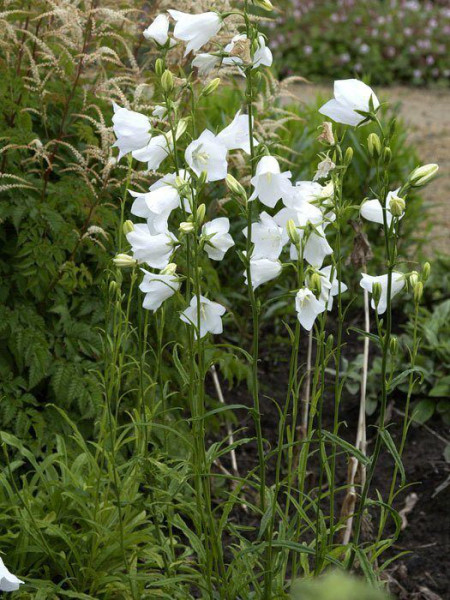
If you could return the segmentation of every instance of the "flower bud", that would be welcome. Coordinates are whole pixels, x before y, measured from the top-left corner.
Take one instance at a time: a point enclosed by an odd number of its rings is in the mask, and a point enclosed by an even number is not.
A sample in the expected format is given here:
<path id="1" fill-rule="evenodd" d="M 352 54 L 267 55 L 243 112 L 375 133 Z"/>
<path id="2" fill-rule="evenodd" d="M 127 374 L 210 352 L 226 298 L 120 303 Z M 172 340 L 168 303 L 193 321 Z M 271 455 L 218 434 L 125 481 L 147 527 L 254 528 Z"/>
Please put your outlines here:
<path id="1" fill-rule="evenodd" d="M 320 274 L 316 272 L 314 272 L 311 276 L 310 278 L 309 285 L 310 290 L 317 296 L 319 296 L 321 292 L 322 287 L 322 283 Z"/>
<path id="2" fill-rule="evenodd" d="M 422 279 L 425 283 L 427 281 L 430 275 L 431 270 L 431 266 L 429 262 L 425 262 L 422 269 Z"/>
<path id="3" fill-rule="evenodd" d="M 372 290 L 373 302 L 374 300 L 375 307 L 377 307 L 381 298 L 382 291 L 382 287 L 380 283 L 376 281 L 373 285 Z"/>
<path id="4" fill-rule="evenodd" d="M 398 350 L 398 339 L 396 336 L 392 336 L 390 339 L 390 352 L 392 356 L 395 356 L 397 354 Z"/>
<path id="5" fill-rule="evenodd" d="M 211 80 L 205 87 L 202 92 L 202 95 L 205 97 L 210 95 L 213 94 L 220 84 L 222 79 L 218 78 L 214 78 L 216 79 Z"/>
<path id="6" fill-rule="evenodd" d="M 126 254 L 120 253 L 119 254 L 118 253 L 114 259 L 113 257 L 113 262 L 117 267 L 121 268 L 134 267 L 137 263 L 136 259 Z"/>
<path id="7" fill-rule="evenodd" d="M 188 119 L 181 119 L 178 123 L 176 131 L 176 140 L 178 141 L 186 131 L 188 126 Z"/>
<path id="8" fill-rule="evenodd" d="M 174 263 L 169 263 L 165 268 L 161 270 L 161 274 L 166 275 L 173 275 L 175 274 L 177 269 L 177 265 Z"/>
<path id="9" fill-rule="evenodd" d="M 207 172 L 203 170 L 198 178 L 198 186 L 202 187 L 206 184 L 208 176 Z"/>
<path id="10" fill-rule="evenodd" d="M 332 353 L 333 352 L 334 344 L 334 336 L 331 334 L 330 334 L 327 339 L 326 344 L 326 354 L 328 355 Z"/>
<path id="11" fill-rule="evenodd" d="M 188 234 L 194 231 L 195 227 L 194 228 L 194 223 L 190 222 L 181 222 L 179 226 L 179 231 L 182 233 Z"/>
<path id="12" fill-rule="evenodd" d="M 160 78 L 162 75 L 164 71 L 164 63 L 162 59 L 160 58 L 158 58 L 155 62 L 155 74 Z"/>
<path id="13" fill-rule="evenodd" d="M 299 232 L 296 226 L 294 221 L 291 219 L 289 219 L 286 225 L 287 231 L 289 238 L 293 244 L 297 246 L 298 245 L 300 241 L 300 237 Z"/>
<path id="14" fill-rule="evenodd" d="M 171 72 L 171 71 L 166 69 L 162 75 L 161 78 L 161 86 L 164 92 L 169 93 L 174 89 L 174 83 L 173 76 Z"/>
<path id="15" fill-rule="evenodd" d="M 412 290 L 415 286 L 419 280 L 419 273 L 416 271 L 412 271 L 409 276 L 409 282 Z"/>
<path id="16" fill-rule="evenodd" d="M 388 166 L 391 161 L 392 157 L 392 152 L 390 148 L 389 147 L 385 147 L 383 153 L 383 163 Z"/>
<path id="17" fill-rule="evenodd" d="M 404 199 L 394 195 L 391 198 L 389 205 L 389 209 L 391 213 L 394 217 L 400 217 L 403 213 L 405 209 L 406 204 Z"/>
<path id="18" fill-rule="evenodd" d="M 372 158 L 378 159 L 381 154 L 381 142 L 379 136 L 375 133 L 371 133 L 368 137 L 367 141 L 367 145 L 369 154 Z"/>
<path id="19" fill-rule="evenodd" d="M 196 213 L 197 220 L 197 224 L 200 225 L 203 223 L 205 216 L 206 212 L 206 208 L 205 204 L 202 204 L 198 206 Z"/>
<path id="20" fill-rule="evenodd" d="M 228 174 L 226 178 L 226 183 L 230 192 L 237 196 L 242 197 L 245 201 L 247 200 L 247 196 L 244 188 L 241 183 L 236 180 L 231 174 Z"/>
<path id="21" fill-rule="evenodd" d="M 414 302 L 418 304 L 421 300 L 423 295 L 423 283 L 420 281 L 415 284 L 413 292 Z"/>
<path id="22" fill-rule="evenodd" d="M 270 1 L 271 0 L 253 0 L 253 4 L 258 7 L 269 12 L 274 10 L 274 7 Z"/>
<path id="23" fill-rule="evenodd" d="M 344 158 L 344 164 L 345 166 L 349 166 L 352 161 L 354 152 L 353 153 L 353 148 L 349 147 L 348 147 L 345 153 Z"/>
<path id="24" fill-rule="evenodd" d="M 117 294 L 120 290 L 120 287 L 116 280 L 111 280 L 109 286 L 109 292 L 113 295 Z"/>
<path id="25" fill-rule="evenodd" d="M 127 220 L 123 223 L 123 227 L 122 227 L 124 235 L 126 235 L 131 232 L 134 231 L 134 225 L 132 221 L 131 220 Z"/>
<path id="26" fill-rule="evenodd" d="M 418 187 L 422 186 L 426 184 L 434 177 L 440 167 L 436 164 L 428 164 L 417 168 L 413 170 L 409 176 L 408 181 L 412 187 Z"/>

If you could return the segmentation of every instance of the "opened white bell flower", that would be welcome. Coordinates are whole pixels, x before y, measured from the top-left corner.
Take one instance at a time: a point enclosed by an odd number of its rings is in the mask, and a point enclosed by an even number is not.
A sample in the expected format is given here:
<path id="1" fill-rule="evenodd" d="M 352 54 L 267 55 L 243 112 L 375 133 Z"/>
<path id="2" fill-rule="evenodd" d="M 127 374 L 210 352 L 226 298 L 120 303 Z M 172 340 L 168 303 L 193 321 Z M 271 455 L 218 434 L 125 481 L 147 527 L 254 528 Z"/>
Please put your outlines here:
<path id="1" fill-rule="evenodd" d="M 177 241 L 174 235 L 168 231 L 152 235 L 148 224 L 136 224 L 133 231 L 127 233 L 126 237 L 132 248 L 134 258 L 140 262 L 146 263 L 151 267 L 157 269 L 164 269 L 169 263 L 170 258 L 174 250 L 174 245 Z"/>
<path id="2" fill-rule="evenodd" d="M 372 308 L 377 310 L 377 314 L 381 315 L 386 311 L 387 307 L 388 281 L 388 276 L 387 274 L 379 276 L 371 276 L 365 273 L 362 273 L 360 283 L 361 287 L 371 293 L 372 293 L 374 283 L 379 283 L 381 287 L 381 295 L 377 308 L 374 301 L 372 298 L 371 304 Z M 391 295 L 391 299 L 395 297 L 403 288 L 405 284 L 405 279 L 403 274 L 395 271 L 392 274 Z"/>
<path id="3" fill-rule="evenodd" d="M 253 61 L 253 68 L 256 68 L 260 66 L 265 66 L 270 67 L 273 62 L 273 56 L 271 50 L 266 46 L 266 42 L 264 36 L 260 35 L 258 37 L 258 47 L 254 54 Z"/>
<path id="4" fill-rule="evenodd" d="M 8 570 L 0 556 L 0 591 L 9 592 L 18 590 L 19 588 L 24 582 L 18 578 Z"/>
<path id="5" fill-rule="evenodd" d="M 279 258 L 284 244 L 284 237 L 283 230 L 272 217 L 265 212 L 261 212 L 259 221 L 252 225 L 252 242 L 254 246 L 251 257 L 254 259 L 259 259 L 263 258 L 275 261 Z M 243 231 L 244 235 L 247 236 L 247 227 Z"/>
<path id="6" fill-rule="evenodd" d="M 220 217 L 204 224 L 202 228 L 202 233 L 207 239 L 204 247 L 207 254 L 210 259 L 218 261 L 223 259 L 225 254 L 234 244 L 233 239 L 229 233 L 230 223 L 228 218 L 224 217 Z"/>
<path id="7" fill-rule="evenodd" d="M 250 270 L 252 282 L 252 288 L 254 289 L 267 282 L 278 277 L 282 270 L 282 266 L 280 260 L 273 260 L 265 258 L 252 258 L 250 260 Z M 247 272 L 244 272 L 245 282 L 248 286 Z"/>
<path id="8" fill-rule="evenodd" d="M 129 192 L 135 199 L 131 209 L 133 215 L 147 219 L 147 223 L 151 234 L 153 235 L 167 231 L 168 227 L 168 220 L 172 211 L 176 208 L 180 207 L 180 199 L 178 191 L 174 186 L 168 185 L 164 185 L 146 193 L 137 192 L 130 190 Z"/>
<path id="9" fill-rule="evenodd" d="M 152 116 L 153 116 L 157 119 L 158 119 L 162 120 L 166 118 L 167 114 L 167 107 L 162 105 L 157 105 L 152 112 Z"/>
<path id="10" fill-rule="evenodd" d="M 197 54 L 192 62 L 192 66 L 198 69 L 198 72 L 201 77 L 207 77 L 213 70 L 219 66 L 221 62 L 221 58 L 212 54 L 206 53 Z"/>
<path id="11" fill-rule="evenodd" d="M 320 298 L 326 305 L 328 310 L 331 311 L 333 307 L 333 302 L 334 296 L 338 295 L 339 291 L 339 282 L 337 278 L 336 269 L 331 266 L 327 266 L 318 271 L 321 277 L 321 289 Z M 341 293 L 344 293 L 348 288 L 345 283 L 341 282 L 340 287 Z M 331 277 L 332 272 L 333 272 L 333 276 Z"/>
<path id="12" fill-rule="evenodd" d="M 336 167 L 335 163 L 328 157 L 327 157 L 317 165 L 318 167 L 313 179 L 314 182 L 320 179 L 324 179 L 328 177 L 329 173 Z"/>
<path id="13" fill-rule="evenodd" d="M 211 182 L 225 179 L 228 167 L 227 160 L 227 148 L 210 130 L 205 129 L 198 139 L 193 141 L 187 148 L 185 154 L 185 159 L 189 166 L 196 175 L 200 176 L 202 172 L 206 173 L 206 181 Z"/>
<path id="14" fill-rule="evenodd" d="M 232 150 L 241 149 L 250 155 L 250 152 L 249 117 L 245 114 L 242 115 L 239 110 L 231 123 L 216 136 L 219 141 L 223 143 L 228 150 Z M 254 138 L 253 143 L 255 147 L 259 144 Z"/>
<path id="15" fill-rule="evenodd" d="M 384 223 L 382 205 L 378 199 L 372 199 L 364 202 L 361 206 L 360 213 L 362 217 L 369 221 L 383 225 Z M 387 226 L 390 227 L 393 217 L 390 208 L 390 203 L 392 199 L 397 197 L 400 190 L 400 187 L 398 189 L 387 194 L 385 206 L 386 206 L 386 216 Z M 404 213 L 399 216 L 399 218 L 403 218 Z"/>
<path id="16" fill-rule="evenodd" d="M 144 278 L 138 288 L 145 294 L 142 307 L 148 310 L 155 311 L 169 298 L 179 290 L 181 286 L 181 282 L 175 274 L 163 273 L 158 274 L 152 273 L 144 269 L 141 269 L 144 274 Z"/>
<path id="17" fill-rule="evenodd" d="M 326 238 L 324 230 L 327 224 L 315 226 L 315 230 L 311 231 L 304 245 L 303 252 L 303 258 L 312 266 L 317 269 L 320 269 L 326 256 L 331 255 L 333 251 Z M 297 248 L 293 245 L 290 246 L 290 256 L 292 260 L 296 260 L 298 257 Z"/>
<path id="18" fill-rule="evenodd" d="M 151 123 L 147 116 L 142 114 L 119 106 L 113 102 L 114 114 L 112 118 L 113 124 L 113 129 L 117 139 L 113 146 L 119 148 L 119 160 L 124 156 L 131 152 L 139 150 L 147 146 L 151 139 Z"/>
<path id="19" fill-rule="evenodd" d="M 257 198 L 266 206 L 273 208 L 281 198 L 286 198 L 291 194 L 292 184 L 290 180 L 291 174 L 289 171 L 281 173 L 279 164 L 276 158 L 269 156 L 262 157 L 257 166 L 255 175 L 252 179 L 251 182 L 255 189 L 249 200 L 253 200 Z"/>
<path id="20" fill-rule="evenodd" d="M 324 312 L 326 308 L 326 303 L 322 300 L 318 300 L 312 291 L 306 287 L 301 289 L 296 293 L 295 303 L 298 320 L 304 329 L 308 331 L 311 330 L 318 315 Z"/>
<path id="21" fill-rule="evenodd" d="M 170 134 L 162 135 L 162 134 L 152 138 L 148 144 L 140 149 L 132 152 L 132 154 L 135 159 L 141 162 L 148 162 L 148 171 L 156 171 L 164 160 L 169 156 L 173 146 Z"/>
<path id="22" fill-rule="evenodd" d="M 211 301 L 203 296 L 199 296 L 200 304 L 200 322 L 198 322 L 198 299 L 195 295 L 191 300 L 189 307 L 180 315 L 181 320 L 186 323 L 194 326 L 196 330 L 194 335 L 197 339 L 197 332 L 199 329 L 199 335 L 202 339 L 207 333 L 220 334 L 223 330 L 222 317 L 226 311 L 224 306 L 216 302 Z"/>
<path id="23" fill-rule="evenodd" d="M 169 26 L 169 21 L 168 17 L 164 14 L 159 14 L 154 20 L 143 32 L 144 37 L 148 40 L 153 40 L 159 44 L 159 45 L 164 46 L 169 38 L 168 34 Z"/>
<path id="24" fill-rule="evenodd" d="M 174 37 L 187 43 L 185 56 L 192 51 L 198 51 L 204 45 L 210 41 L 210 39 L 218 33 L 222 26 L 222 20 L 219 14 L 215 12 L 207 12 L 199 14 L 190 14 L 175 10 L 167 11 L 176 22 L 174 33 Z"/>
<path id="25" fill-rule="evenodd" d="M 334 94 L 335 98 L 329 101 L 319 109 L 320 113 L 339 123 L 356 126 L 366 119 L 365 117 L 354 111 L 358 110 L 368 112 L 370 111 L 369 101 L 372 96 L 373 106 L 376 110 L 379 106 L 379 101 L 371 88 L 360 80 L 354 79 L 338 80 L 334 82 Z"/>

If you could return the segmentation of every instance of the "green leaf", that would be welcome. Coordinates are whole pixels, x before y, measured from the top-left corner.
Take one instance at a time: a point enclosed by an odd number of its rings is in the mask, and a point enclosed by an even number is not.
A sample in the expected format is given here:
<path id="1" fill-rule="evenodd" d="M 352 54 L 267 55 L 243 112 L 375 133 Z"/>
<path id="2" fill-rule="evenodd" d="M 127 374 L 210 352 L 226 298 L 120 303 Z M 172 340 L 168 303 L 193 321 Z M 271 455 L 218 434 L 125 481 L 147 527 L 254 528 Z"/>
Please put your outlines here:
<path id="1" fill-rule="evenodd" d="M 370 463 L 370 459 L 354 446 L 350 443 L 336 435 L 330 432 L 324 430 L 322 432 L 323 436 L 327 438 L 332 442 L 347 451 L 351 454 L 356 457 L 361 464 L 367 465 Z"/>
<path id="2" fill-rule="evenodd" d="M 403 486 L 406 481 L 406 475 L 402 461 L 395 444 L 390 433 L 387 429 L 379 429 L 379 434 L 383 441 L 386 447 L 393 458 L 396 464 L 401 476 L 401 485 Z"/>
<path id="3" fill-rule="evenodd" d="M 412 419 L 417 423 L 423 424 L 430 419 L 433 415 L 435 411 L 436 404 L 433 400 L 425 399 L 419 402 L 416 406 L 414 410 L 412 415 Z"/>

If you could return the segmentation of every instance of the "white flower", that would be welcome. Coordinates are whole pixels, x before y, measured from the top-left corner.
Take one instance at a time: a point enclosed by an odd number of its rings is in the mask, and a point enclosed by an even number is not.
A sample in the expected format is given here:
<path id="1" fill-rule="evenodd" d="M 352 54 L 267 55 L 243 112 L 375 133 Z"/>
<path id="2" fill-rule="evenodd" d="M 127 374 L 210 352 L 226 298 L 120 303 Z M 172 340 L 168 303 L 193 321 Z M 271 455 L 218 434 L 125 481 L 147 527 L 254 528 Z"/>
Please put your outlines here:
<path id="1" fill-rule="evenodd" d="M 144 278 L 138 288 L 145 294 L 143 305 L 144 309 L 155 311 L 161 306 L 163 302 L 169 298 L 180 289 L 181 283 L 177 276 L 173 274 L 167 274 L 163 273 L 157 274 L 152 273 L 144 269 L 141 269 L 144 274 Z"/>
<path id="2" fill-rule="evenodd" d="M 129 192 L 135 199 L 131 209 L 132 214 L 139 217 L 146 218 L 149 229 L 152 235 L 165 232 L 168 228 L 168 220 L 172 211 L 176 208 L 180 207 L 180 197 L 177 189 L 170 185 L 164 185 L 145 193 L 136 192 L 131 190 Z"/>
<path id="3" fill-rule="evenodd" d="M 316 268 L 320 268 L 321 267 L 326 256 L 331 255 L 333 251 L 325 236 L 324 230 L 325 226 L 317 226 L 310 234 L 306 242 L 303 253 L 303 257 L 310 265 Z"/>
<path id="4" fill-rule="evenodd" d="M 255 289 L 260 285 L 269 281 L 277 277 L 282 272 L 282 266 L 279 260 L 273 260 L 265 258 L 252 258 L 250 260 L 250 270 L 252 282 L 252 288 Z M 247 273 L 245 271 L 245 283 L 248 285 Z"/>
<path id="5" fill-rule="evenodd" d="M 326 307 L 324 300 L 318 300 L 311 290 L 307 288 L 301 288 L 296 295 L 295 303 L 298 319 L 301 325 L 309 332 L 312 328 L 317 316 L 325 311 Z"/>
<path id="6" fill-rule="evenodd" d="M 316 173 L 313 179 L 314 182 L 320 179 L 327 178 L 331 170 L 335 169 L 335 163 L 328 157 L 327 157 L 318 164 L 318 168 Z"/>
<path id="7" fill-rule="evenodd" d="M 152 112 L 152 116 L 153 116 L 158 119 L 163 120 L 167 115 L 167 110 L 166 106 L 158 105 L 157 105 Z"/>
<path id="8" fill-rule="evenodd" d="M 331 278 L 332 266 L 327 266 L 318 271 L 321 276 L 321 291 L 320 298 L 326 305 L 328 310 L 331 311 L 333 306 L 333 297 L 339 294 L 339 283 L 337 279 L 336 268 L 333 269 L 333 277 Z M 348 288 L 345 283 L 341 282 L 340 287 L 341 294 L 344 293 Z"/>
<path id="9" fill-rule="evenodd" d="M 221 217 L 204 224 L 202 228 L 202 234 L 209 238 L 205 244 L 205 250 L 209 258 L 213 260 L 222 260 L 227 250 L 233 246 L 234 242 L 229 232 L 230 223 L 228 218 L 224 217 Z"/>
<path id="10" fill-rule="evenodd" d="M 365 218 L 366 220 L 380 224 L 384 224 L 383 217 L 383 211 L 381 203 L 378 199 L 374 199 L 363 202 L 360 211 L 361 216 Z M 386 206 L 386 216 L 387 226 L 390 227 L 392 220 L 392 214 L 389 208 L 390 202 L 392 198 L 397 196 L 400 189 L 400 188 L 387 194 L 385 206 Z M 403 214 L 399 217 L 399 218 L 403 218 Z"/>
<path id="11" fill-rule="evenodd" d="M 387 308 L 388 275 L 387 274 L 379 276 L 371 276 L 365 273 L 362 273 L 360 285 L 364 289 L 371 293 L 375 283 L 379 283 L 381 286 L 381 296 L 378 304 L 377 311 L 379 315 L 383 314 Z M 393 298 L 401 291 L 405 284 L 405 280 L 402 273 L 394 272 L 392 274 L 391 295 L 391 299 Z M 372 308 L 376 309 L 374 300 L 372 299 L 371 304 Z"/>
<path id="12" fill-rule="evenodd" d="M 25 583 L 24 582 L 11 573 L 4 564 L 2 559 L 0 556 L 0 591 L 9 592 L 18 590 L 21 584 Z"/>
<path id="13" fill-rule="evenodd" d="M 214 36 L 218 33 L 222 26 L 222 19 L 216 12 L 209 12 L 193 15 L 175 10 L 169 10 L 168 12 L 176 22 L 174 33 L 174 37 L 183 41 L 187 42 L 185 56 L 191 51 L 198 51 L 204 45 Z"/>
<path id="14" fill-rule="evenodd" d="M 252 242 L 254 245 L 251 257 L 255 259 L 265 258 L 274 261 L 279 258 L 284 244 L 284 239 L 283 230 L 272 217 L 265 212 L 260 213 L 260 220 L 252 225 Z M 247 236 L 247 227 L 243 231 L 245 236 Z"/>
<path id="15" fill-rule="evenodd" d="M 258 47 L 254 54 L 253 61 L 253 68 L 256 68 L 260 66 L 265 66 L 270 67 L 273 62 L 273 58 L 271 50 L 266 46 L 265 38 L 261 34 L 258 37 Z"/>
<path id="16" fill-rule="evenodd" d="M 369 101 L 372 96 L 373 102 L 373 108 L 378 108 L 379 102 L 372 89 L 360 80 L 353 79 L 335 81 L 334 86 L 334 94 L 335 98 L 329 101 L 319 109 L 320 113 L 330 118 L 339 123 L 355 126 L 361 123 L 366 118 L 354 111 L 359 110 L 367 112 L 370 110 L 369 105 Z"/>
<path id="17" fill-rule="evenodd" d="M 220 65 L 221 61 L 220 57 L 207 53 L 201 53 L 197 54 L 192 62 L 192 66 L 198 69 L 198 72 L 201 77 L 205 77 L 209 75 L 214 69 Z"/>
<path id="18" fill-rule="evenodd" d="M 160 135 L 153 137 L 147 145 L 138 150 L 132 152 L 133 157 L 140 162 L 148 162 L 148 170 L 152 171 L 156 171 L 164 160 L 171 152 L 172 143 L 170 134 L 165 135 Z"/>
<path id="19" fill-rule="evenodd" d="M 241 149 L 250 155 L 249 117 L 245 114 L 241 115 L 239 110 L 232 122 L 217 135 L 217 139 L 224 144 L 227 150 Z M 257 146 L 257 142 L 254 138 L 253 142 L 254 146 Z"/>
<path id="20" fill-rule="evenodd" d="M 292 186 L 290 179 L 291 175 L 290 171 L 281 173 L 278 161 L 273 156 L 263 156 L 259 162 L 256 169 L 256 173 L 251 182 L 255 189 L 249 200 L 253 200 L 257 198 L 268 207 L 273 208 L 280 198 L 288 197 L 291 192 Z"/>
<path id="21" fill-rule="evenodd" d="M 151 139 L 151 125 L 149 119 L 143 114 L 123 108 L 113 102 L 114 114 L 112 118 L 113 124 L 113 129 L 117 139 L 113 146 L 119 148 L 119 160 L 128 153 L 135 151 L 147 146 Z"/>
<path id="22" fill-rule="evenodd" d="M 198 139 L 193 141 L 187 148 L 185 154 L 185 158 L 187 163 L 197 176 L 200 176 L 202 172 L 206 172 L 208 182 L 218 181 L 225 178 L 227 174 L 227 148 L 210 130 L 205 129 Z"/>
<path id="23" fill-rule="evenodd" d="M 202 338 L 209 332 L 215 334 L 220 334 L 223 330 L 222 317 L 226 310 L 225 307 L 202 296 L 200 296 L 200 322 L 198 328 L 198 300 L 197 296 L 194 296 L 191 301 L 189 306 L 180 316 L 182 321 L 199 329 L 200 338 Z M 195 333 L 195 337 L 197 337 L 197 330 Z"/>
<path id="24" fill-rule="evenodd" d="M 282 208 L 274 217 L 275 222 L 283 229 L 283 245 L 289 241 L 289 236 L 287 230 L 287 224 L 291 219 L 299 230 L 300 238 L 303 238 L 304 232 L 303 230 L 308 223 L 315 225 L 322 223 L 324 218 L 322 213 L 319 208 L 307 202 L 302 202 L 297 204 L 297 208 Z"/>
<path id="25" fill-rule="evenodd" d="M 136 224 L 133 231 L 126 235 L 128 241 L 132 247 L 134 258 L 140 262 L 144 262 L 153 268 L 160 269 L 164 269 L 169 263 L 170 257 L 173 251 L 173 244 L 178 240 L 169 232 L 165 232 L 152 235 L 150 229 L 147 224 Z"/>
<path id="26" fill-rule="evenodd" d="M 155 19 L 148 28 L 144 30 L 143 35 L 148 40 L 153 40 L 159 44 L 159 45 L 164 46 L 168 39 L 169 21 L 168 17 L 164 14 L 159 14 Z"/>

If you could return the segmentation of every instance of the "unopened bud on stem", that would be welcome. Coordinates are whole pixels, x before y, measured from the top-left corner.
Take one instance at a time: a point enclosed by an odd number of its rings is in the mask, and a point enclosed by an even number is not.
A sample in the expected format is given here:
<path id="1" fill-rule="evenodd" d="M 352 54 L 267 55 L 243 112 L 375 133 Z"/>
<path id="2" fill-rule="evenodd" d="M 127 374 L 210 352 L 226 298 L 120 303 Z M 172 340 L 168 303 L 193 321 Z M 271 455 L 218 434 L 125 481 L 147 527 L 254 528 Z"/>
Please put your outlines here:
<path id="1" fill-rule="evenodd" d="M 179 226 L 179 231 L 182 233 L 188 234 L 194 231 L 195 227 L 193 222 L 188 221 L 186 222 L 181 222 Z"/>
<path id="2" fill-rule="evenodd" d="M 274 10 L 274 7 L 270 0 L 253 0 L 253 4 L 258 7 L 269 12 Z"/>
<path id="3" fill-rule="evenodd" d="M 419 273 L 416 271 L 412 271 L 410 274 L 409 278 L 409 282 L 412 290 L 415 286 L 419 280 Z"/>
<path id="4" fill-rule="evenodd" d="M 414 287 L 414 300 L 417 304 L 421 301 L 423 294 L 423 283 L 419 280 Z"/>
<path id="5" fill-rule="evenodd" d="M 379 136 L 375 133 L 371 133 L 368 137 L 367 141 L 367 145 L 369 154 L 372 158 L 378 159 L 381 154 L 381 142 Z"/>
<path id="6" fill-rule="evenodd" d="M 409 184 L 413 187 L 419 187 L 424 185 L 428 183 L 436 174 L 439 168 L 438 164 L 428 164 L 417 168 L 413 170 L 408 179 Z"/>
<path id="7" fill-rule="evenodd" d="M 430 275 L 431 270 L 431 266 L 429 262 L 425 262 L 423 266 L 422 273 L 422 279 L 425 283 L 427 281 Z"/>
<path id="8" fill-rule="evenodd" d="M 134 231 L 134 225 L 132 221 L 130 220 L 126 220 L 123 224 L 122 230 L 123 230 L 124 235 L 126 235 L 131 232 Z"/>
<path id="9" fill-rule="evenodd" d="M 404 199 L 394 195 L 393 197 L 392 195 L 389 205 L 389 209 L 391 213 L 394 217 L 400 217 L 403 213 L 405 209 L 406 204 Z"/>
<path id="10" fill-rule="evenodd" d="M 354 151 L 353 153 L 353 148 L 349 147 L 348 147 L 345 153 L 344 158 L 344 164 L 345 166 L 349 166 L 351 164 L 353 157 Z"/>
<path id="11" fill-rule="evenodd" d="M 215 78 L 206 85 L 201 94 L 205 97 L 210 95 L 213 94 L 220 84 L 221 83 L 221 79 L 219 78 Z"/>
<path id="12" fill-rule="evenodd" d="M 382 287 L 380 283 L 376 281 L 373 285 L 372 290 L 373 302 L 374 300 L 375 307 L 377 307 L 380 301 L 382 292 Z"/>
<path id="13" fill-rule="evenodd" d="M 321 277 L 318 272 L 314 272 L 311 276 L 310 278 L 309 287 L 312 292 L 318 297 L 320 295 L 322 287 Z"/>
<path id="14" fill-rule="evenodd" d="M 121 268 L 134 267 L 137 263 L 136 259 L 126 254 L 120 253 L 113 258 L 113 262 L 117 267 Z"/>
<path id="15" fill-rule="evenodd" d="M 161 274 L 168 275 L 173 275 L 175 274 L 177 269 L 177 265 L 174 263 L 169 263 L 161 272 Z"/>
<path id="16" fill-rule="evenodd" d="M 231 174 L 228 174 L 226 178 L 226 183 L 231 193 L 242 198 L 246 201 L 247 200 L 247 196 L 244 188 L 241 183 L 236 180 Z"/>
<path id="17" fill-rule="evenodd" d="M 298 245 L 300 241 L 300 237 L 299 232 L 296 226 L 294 221 L 291 218 L 287 223 L 286 228 L 287 226 L 287 231 L 290 241 L 296 246 Z"/>
<path id="18" fill-rule="evenodd" d="M 203 223 L 205 216 L 206 212 L 206 208 L 205 204 L 200 204 L 202 205 L 199 205 L 196 212 L 196 216 L 197 224 L 200 225 Z"/>
<path id="19" fill-rule="evenodd" d="M 161 77 L 161 86 L 164 92 L 169 93 L 174 89 L 174 81 L 173 76 L 170 70 L 165 70 Z"/>

